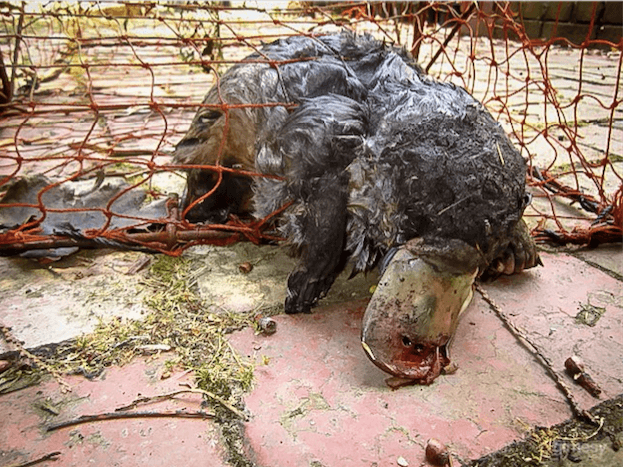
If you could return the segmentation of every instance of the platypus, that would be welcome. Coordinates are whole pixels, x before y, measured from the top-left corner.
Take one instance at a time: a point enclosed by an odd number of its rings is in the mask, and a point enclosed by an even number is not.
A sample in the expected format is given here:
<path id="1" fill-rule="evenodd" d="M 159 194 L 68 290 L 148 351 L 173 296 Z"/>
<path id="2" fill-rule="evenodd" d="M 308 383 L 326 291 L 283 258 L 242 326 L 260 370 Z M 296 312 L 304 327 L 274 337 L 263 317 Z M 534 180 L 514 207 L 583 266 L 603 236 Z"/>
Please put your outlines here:
<path id="1" fill-rule="evenodd" d="M 212 195 L 189 211 L 190 218 L 212 221 L 249 208 L 258 219 L 282 209 L 275 222 L 300 261 L 288 277 L 285 313 L 308 313 L 329 290 L 337 275 L 350 263 L 354 274 L 379 267 L 382 276 L 363 317 L 361 340 L 366 354 L 379 368 L 395 376 L 429 385 L 449 362 L 448 346 L 461 314 L 471 300 L 474 281 L 483 275 L 511 274 L 541 263 L 535 246 L 521 218 L 529 199 L 525 191 L 526 163 L 489 112 L 464 89 L 428 78 L 406 52 L 361 35 L 345 34 L 316 37 L 295 37 L 275 42 L 248 58 L 268 57 L 272 63 L 281 59 L 283 65 L 239 64 L 223 76 L 204 102 L 211 104 L 273 104 L 269 106 L 216 110 L 211 107 L 201 109 L 176 150 L 178 161 L 239 167 L 275 177 L 225 177 L 209 171 L 191 171 L 188 178 L 187 206 L 210 190 Z"/>

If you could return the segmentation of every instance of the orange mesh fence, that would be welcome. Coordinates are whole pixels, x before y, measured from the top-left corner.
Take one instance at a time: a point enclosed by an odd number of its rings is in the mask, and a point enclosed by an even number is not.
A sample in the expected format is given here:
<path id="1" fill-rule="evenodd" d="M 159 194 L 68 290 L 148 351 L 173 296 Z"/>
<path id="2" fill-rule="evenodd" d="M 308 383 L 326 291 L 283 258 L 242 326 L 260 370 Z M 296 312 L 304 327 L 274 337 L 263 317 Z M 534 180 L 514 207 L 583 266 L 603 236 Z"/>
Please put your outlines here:
<path id="1" fill-rule="evenodd" d="M 4 2 L 0 12 L 0 254 L 103 245 L 150 249 L 175 254 L 196 243 L 226 244 L 240 240 L 276 239 L 269 220 L 231 218 L 225 225 L 196 225 L 184 220 L 178 199 L 185 187 L 185 169 L 194 167 L 173 164 L 171 153 L 188 128 L 207 91 L 228 68 L 277 38 L 335 32 L 347 28 L 407 48 L 434 78 L 463 86 L 487 107 L 529 161 L 528 181 L 535 199 L 524 215 L 538 240 L 592 245 L 621 240 L 623 220 L 623 114 L 621 85 L 623 46 L 622 37 L 600 37 L 604 19 L 603 4 L 596 2 L 575 35 L 559 35 L 569 24 L 566 3 L 556 4 L 548 32 L 537 34 L 517 3 L 358 2 L 338 3 L 257 3 L 256 7 L 234 3 L 114 3 L 51 5 Z M 237 170 L 218 166 L 200 166 L 218 173 Z M 270 104 L 292 106 L 291 102 Z"/>

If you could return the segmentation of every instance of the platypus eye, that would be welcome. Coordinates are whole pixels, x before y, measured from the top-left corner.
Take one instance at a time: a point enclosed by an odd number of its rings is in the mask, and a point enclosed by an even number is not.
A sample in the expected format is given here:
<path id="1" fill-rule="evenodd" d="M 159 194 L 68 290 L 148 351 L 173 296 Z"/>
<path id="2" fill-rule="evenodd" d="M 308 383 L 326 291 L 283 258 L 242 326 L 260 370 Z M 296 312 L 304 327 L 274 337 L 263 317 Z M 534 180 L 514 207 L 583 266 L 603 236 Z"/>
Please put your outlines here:
<path id="1" fill-rule="evenodd" d="M 405 347 L 410 347 L 412 345 L 412 341 L 406 336 L 402 336 L 402 342 Z"/>
<path id="2" fill-rule="evenodd" d="M 209 110 L 204 113 L 203 113 L 198 116 L 198 122 L 202 124 L 211 124 L 216 120 L 222 116 L 221 112 L 217 110 Z"/>

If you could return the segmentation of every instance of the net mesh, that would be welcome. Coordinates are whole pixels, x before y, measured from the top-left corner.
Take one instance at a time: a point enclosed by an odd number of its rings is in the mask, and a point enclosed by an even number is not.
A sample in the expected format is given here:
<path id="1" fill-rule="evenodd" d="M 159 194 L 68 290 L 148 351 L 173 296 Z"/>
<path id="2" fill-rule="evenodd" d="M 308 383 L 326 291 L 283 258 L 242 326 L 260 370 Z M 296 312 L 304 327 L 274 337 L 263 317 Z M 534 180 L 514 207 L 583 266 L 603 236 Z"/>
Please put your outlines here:
<path id="1" fill-rule="evenodd" d="M 591 245 L 621 241 L 623 220 L 623 145 L 621 91 L 623 41 L 601 40 L 595 32 L 601 18 L 596 3 L 578 40 L 557 34 L 564 3 L 558 3 L 548 37 L 531 36 L 528 24 L 517 5 L 509 2 L 447 4 L 434 2 L 360 3 L 259 3 L 254 7 L 232 3 L 120 3 L 38 4 L 3 2 L 0 9 L 0 255 L 97 245 L 152 249 L 174 255 L 197 243 L 226 244 L 244 239 L 259 242 L 272 237 L 269 219 L 231 219 L 223 225 L 195 225 L 184 219 L 177 194 L 184 192 L 186 166 L 174 164 L 171 154 L 207 93 L 228 68 L 277 38 L 352 30 L 407 48 L 432 77 L 464 87 L 490 110 L 528 161 L 528 182 L 534 198 L 524 214 L 537 240 Z M 205 166 L 216 172 L 234 169 Z"/>

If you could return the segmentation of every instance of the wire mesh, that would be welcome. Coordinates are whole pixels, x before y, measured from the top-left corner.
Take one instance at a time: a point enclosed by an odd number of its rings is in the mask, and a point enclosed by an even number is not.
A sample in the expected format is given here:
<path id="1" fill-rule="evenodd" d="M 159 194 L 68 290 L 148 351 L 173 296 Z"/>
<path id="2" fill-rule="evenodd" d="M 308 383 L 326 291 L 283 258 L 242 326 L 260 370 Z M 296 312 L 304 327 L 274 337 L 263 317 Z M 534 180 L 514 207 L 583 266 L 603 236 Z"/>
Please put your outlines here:
<path id="1" fill-rule="evenodd" d="M 142 248 L 175 254 L 196 243 L 226 244 L 244 239 L 253 241 L 276 240 L 269 219 L 239 219 L 233 216 L 225 224 L 193 224 L 185 219 L 178 200 L 185 187 L 185 169 L 202 168 L 222 174 L 228 167 L 174 165 L 171 155 L 176 143 L 182 138 L 209 88 L 232 66 L 274 39 L 297 35 L 314 35 L 349 29 L 407 48 L 432 77 L 464 87 L 488 108 L 529 162 L 528 181 L 535 198 L 525 215 L 537 240 L 594 245 L 621 240 L 623 221 L 623 111 L 620 92 L 623 42 L 595 38 L 600 16 L 595 3 L 581 42 L 556 35 L 555 27 L 549 37 L 531 37 L 520 10 L 512 3 L 381 2 L 313 3 L 258 2 L 255 7 L 231 2 L 176 3 L 158 2 L 39 4 L 3 2 L 0 11 L 0 254 L 28 254 L 42 250 L 102 246 Z M 292 101 L 269 104 L 292 106 Z"/>

